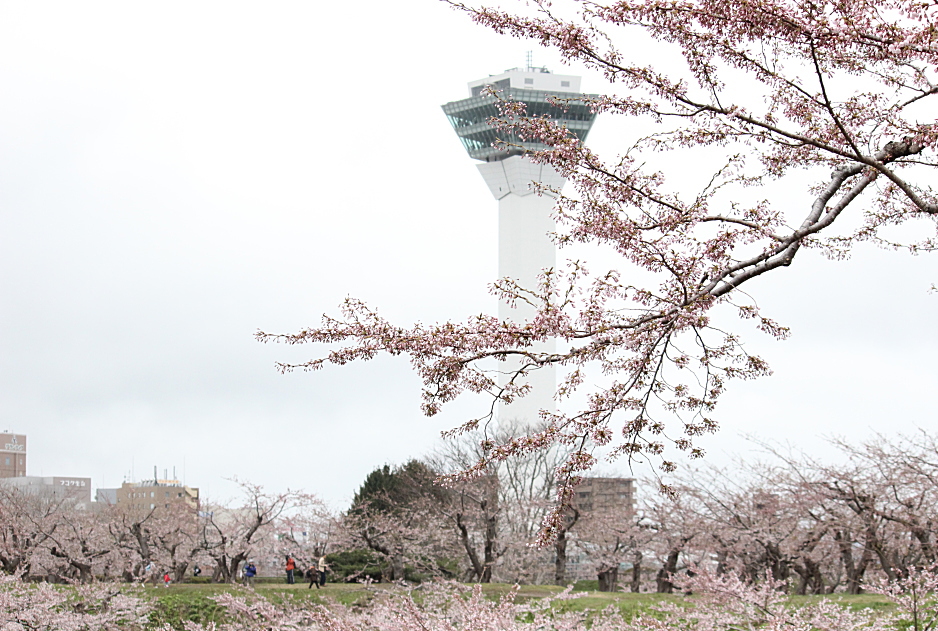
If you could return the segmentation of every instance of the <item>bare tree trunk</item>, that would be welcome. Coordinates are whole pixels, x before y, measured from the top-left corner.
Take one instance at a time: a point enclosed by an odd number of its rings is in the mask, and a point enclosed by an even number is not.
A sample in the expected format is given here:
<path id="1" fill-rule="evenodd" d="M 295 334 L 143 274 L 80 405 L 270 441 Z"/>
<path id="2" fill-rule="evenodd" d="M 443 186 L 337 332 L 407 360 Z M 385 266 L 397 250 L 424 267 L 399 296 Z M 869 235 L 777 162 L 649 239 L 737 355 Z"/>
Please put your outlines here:
<path id="1" fill-rule="evenodd" d="M 232 583 L 236 581 L 237 576 L 240 565 L 247 559 L 247 552 L 241 552 L 231 558 L 226 569 L 226 574 L 225 578 L 227 583 Z"/>
<path id="2" fill-rule="evenodd" d="M 225 582 L 225 583 L 229 582 L 229 574 L 227 560 L 227 555 L 223 554 L 216 558 L 216 563 L 211 579 L 213 583 Z"/>
<path id="3" fill-rule="evenodd" d="M 599 592 L 615 592 L 618 588 L 618 572 L 619 568 L 618 565 L 604 569 L 598 573 Z"/>
<path id="4" fill-rule="evenodd" d="M 835 539 L 839 545 L 847 582 L 846 593 L 851 594 L 858 594 L 862 593 L 862 583 L 864 575 L 868 565 L 871 560 L 871 554 L 865 546 L 859 562 L 855 561 L 853 555 L 853 543 L 852 538 L 842 531 L 838 531 L 835 535 Z"/>
<path id="5" fill-rule="evenodd" d="M 726 549 L 721 549 L 717 555 L 717 561 L 716 574 L 719 575 L 725 574 L 727 570 L 727 563 L 728 553 Z"/>
<path id="6" fill-rule="evenodd" d="M 79 575 L 79 581 L 83 584 L 92 582 L 93 578 L 92 567 L 91 562 L 86 562 L 71 558 L 67 553 L 60 551 L 54 546 L 49 550 L 53 556 L 60 558 L 67 562 L 69 566 L 78 571 Z M 107 554 L 105 551 L 98 554 Z M 93 559 L 95 555 L 91 555 Z"/>
<path id="7" fill-rule="evenodd" d="M 636 552 L 633 562 L 631 582 L 630 585 L 630 591 L 634 593 L 640 593 L 641 589 L 641 578 L 643 554 L 640 552 Z"/>
<path id="8" fill-rule="evenodd" d="M 566 567 L 567 557 L 566 553 L 568 540 L 567 539 L 567 534 L 577 522 L 580 516 L 580 511 L 573 507 L 569 507 L 565 515 L 563 525 L 559 530 L 555 544 L 555 572 L 554 583 L 561 586 L 566 585 Z"/>
<path id="9" fill-rule="evenodd" d="M 498 503 L 497 486 L 492 494 L 491 493 L 489 498 L 482 503 L 483 514 L 486 515 L 486 522 L 484 552 L 484 570 L 479 582 L 486 583 L 490 583 L 492 579 L 493 568 L 497 558 L 497 549 Z"/>
<path id="10" fill-rule="evenodd" d="M 152 557 L 149 545 L 149 533 L 143 529 L 143 524 L 153 513 L 152 509 L 150 513 L 144 520 L 132 524 L 130 528 L 131 533 L 137 542 L 140 554 L 145 563 L 151 560 Z"/>
<path id="11" fill-rule="evenodd" d="M 177 584 L 183 582 L 188 565 L 188 561 L 179 561 L 174 564 L 173 569 L 174 580 Z"/>
<path id="12" fill-rule="evenodd" d="M 460 539 L 467 554 L 471 566 L 471 570 L 475 579 L 481 581 L 484 572 L 484 568 L 472 543 L 469 536 L 468 528 L 464 522 L 462 513 L 456 513 L 456 521 L 460 534 Z"/>
<path id="13" fill-rule="evenodd" d="M 677 566 L 680 554 L 680 548 L 674 548 L 669 553 L 665 563 L 659 571 L 656 580 L 658 593 L 673 593 L 674 589 L 674 585 L 670 580 L 677 570 Z"/>
<path id="14" fill-rule="evenodd" d="M 555 554 L 554 584 L 562 586 L 566 585 L 566 567 L 567 557 L 566 550 L 567 546 L 566 529 L 561 529 L 558 533 L 554 544 Z"/>
<path id="15" fill-rule="evenodd" d="M 405 576 L 405 567 L 403 555 L 398 553 L 390 555 L 390 561 L 391 575 L 390 580 L 395 581 L 404 580 Z"/>

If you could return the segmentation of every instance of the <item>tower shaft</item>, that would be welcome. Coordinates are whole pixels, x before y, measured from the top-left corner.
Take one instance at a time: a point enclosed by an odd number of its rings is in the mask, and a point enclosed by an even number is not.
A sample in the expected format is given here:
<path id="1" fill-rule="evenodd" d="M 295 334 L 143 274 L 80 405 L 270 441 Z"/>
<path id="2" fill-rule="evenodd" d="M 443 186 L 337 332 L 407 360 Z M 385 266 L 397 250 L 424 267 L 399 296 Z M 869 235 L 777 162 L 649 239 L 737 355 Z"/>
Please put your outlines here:
<path id="1" fill-rule="evenodd" d="M 537 195 L 532 188 L 534 182 L 545 184 L 560 190 L 565 180 L 550 167 L 533 163 L 525 156 L 512 156 L 503 160 L 478 164 L 478 168 L 499 205 L 498 228 L 499 278 L 509 278 L 525 289 L 536 293 L 541 282 L 539 276 L 546 270 L 556 267 L 556 251 L 550 236 L 556 229 L 552 214 L 555 198 L 547 194 Z M 552 365 L 534 371 L 525 377 L 525 382 L 531 386 L 531 392 L 511 404 L 498 407 L 500 420 L 530 423 L 539 419 L 539 411 L 555 412 L 554 396 L 556 384 L 556 371 Z M 532 321 L 536 314 L 536 307 L 519 300 L 513 305 L 501 299 L 498 314 L 501 319 L 520 323 Z M 505 385 L 513 372 L 523 365 L 524 360 L 510 359 L 499 367 L 505 374 L 500 379 L 500 386 Z M 532 345 L 531 350 L 538 353 L 554 353 L 557 343 L 552 339 Z"/>

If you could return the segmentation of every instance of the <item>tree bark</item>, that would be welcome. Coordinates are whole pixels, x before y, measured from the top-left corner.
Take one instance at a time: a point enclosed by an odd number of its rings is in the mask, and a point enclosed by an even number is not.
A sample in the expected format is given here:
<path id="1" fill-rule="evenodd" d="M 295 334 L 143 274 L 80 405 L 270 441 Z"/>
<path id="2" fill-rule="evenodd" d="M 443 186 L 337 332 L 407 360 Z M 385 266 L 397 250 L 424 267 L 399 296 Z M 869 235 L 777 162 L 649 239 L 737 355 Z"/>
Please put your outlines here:
<path id="1" fill-rule="evenodd" d="M 566 529 L 561 529 L 558 533 L 554 544 L 555 554 L 554 583 L 560 586 L 566 585 L 566 569 L 567 555 L 566 550 L 567 546 Z"/>
<path id="2" fill-rule="evenodd" d="M 480 579 L 480 583 L 490 583 L 492 579 L 493 570 L 497 557 L 498 497 L 496 488 L 489 498 L 482 503 L 482 510 L 484 515 L 486 515 L 486 522 L 484 552 L 484 567 L 482 575 Z"/>
<path id="3" fill-rule="evenodd" d="M 561 586 L 566 585 L 567 581 L 566 577 L 567 547 L 567 534 L 577 522 L 580 516 L 579 510 L 573 507 L 569 507 L 565 513 L 563 525 L 559 530 L 555 543 L 555 572 L 554 583 Z"/>
<path id="4" fill-rule="evenodd" d="M 83 584 L 89 583 L 93 580 L 92 565 L 90 561 L 82 561 L 72 558 L 66 553 L 53 546 L 49 552 L 54 556 L 62 559 L 79 572 L 79 581 Z M 105 554 L 109 551 L 103 551 L 90 555 L 91 559 Z"/>
<path id="5" fill-rule="evenodd" d="M 618 588 L 618 564 L 616 566 L 604 569 L 597 574 L 600 592 L 615 592 Z"/>
<path id="6" fill-rule="evenodd" d="M 666 559 L 665 563 L 659 571 L 656 578 L 657 593 L 673 593 L 674 589 L 674 585 L 670 579 L 677 572 L 677 566 L 681 550 L 680 548 L 674 548 L 669 553 Z"/>
<path id="7" fill-rule="evenodd" d="M 632 569 L 632 575 L 630 585 L 630 591 L 633 593 L 640 593 L 641 589 L 641 577 L 643 556 L 641 552 L 637 552 L 634 557 Z"/>
<path id="8" fill-rule="evenodd" d="M 853 543 L 852 539 L 849 535 L 842 531 L 835 532 L 835 539 L 838 543 L 840 548 L 842 561 L 844 566 L 847 583 L 846 588 L 846 593 L 855 595 L 862 593 L 862 583 L 864 575 L 868 565 L 871 560 L 871 555 L 868 548 L 864 547 L 864 550 L 858 563 L 854 560 L 852 547 Z"/>
<path id="9" fill-rule="evenodd" d="M 485 569 L 470 539 L 467 525 L 464 522 L 462 513 L 456 513 L 456 519 L 457 527 L 460 533 L 460 539 L 466 552 L 470 562 L 473 578 L 482 582 L 482 577 Z"/>

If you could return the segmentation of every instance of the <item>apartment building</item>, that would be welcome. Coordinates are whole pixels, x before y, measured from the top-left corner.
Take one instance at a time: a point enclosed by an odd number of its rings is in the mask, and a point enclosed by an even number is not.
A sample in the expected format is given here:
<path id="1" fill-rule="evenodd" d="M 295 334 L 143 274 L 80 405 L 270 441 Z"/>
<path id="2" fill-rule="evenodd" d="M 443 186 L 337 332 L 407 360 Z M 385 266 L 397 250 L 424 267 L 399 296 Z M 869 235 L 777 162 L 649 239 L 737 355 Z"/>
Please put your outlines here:
<path id="1" fill-rule="evenodd" d="M 26 476 L 27 438 L 25 435 L 14 434 L 4 430 L 0 435 L 0 478 L 11 478 Z"/>
<path id="2" fill-rule="evenodd" d="M 119 488 L 102 488 L 97 490 L 96 495 L 97 501 L 109 504 L 118 504 L 140 509 L 147 510 L 158 508 L 168 508 L 171 504 L 182 503 L 194 510 L 199 510 L 199 489 L 186 486 L 176 479 L 151 479 L 137 482 L 124 482 Z"/>

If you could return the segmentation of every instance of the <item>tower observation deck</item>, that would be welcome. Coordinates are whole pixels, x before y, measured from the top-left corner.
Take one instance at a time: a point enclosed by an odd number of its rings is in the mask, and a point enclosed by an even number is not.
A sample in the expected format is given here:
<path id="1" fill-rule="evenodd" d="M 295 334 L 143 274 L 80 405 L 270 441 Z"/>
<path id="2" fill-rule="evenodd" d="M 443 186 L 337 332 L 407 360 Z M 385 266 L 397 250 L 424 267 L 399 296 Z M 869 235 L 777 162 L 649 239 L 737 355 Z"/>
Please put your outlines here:
<path id="1" fill-rule="evenodd" d="M 521 139 L 491 126 L 488 120 L 500 117 L 496 97 L 482 93 L 488 85 L 500 91 L 500 98 L 525 102 L 527 116 L 549 118 L 563 125 L 580 140 L 585 140 L 596 116 L 585 102 L 576 100 L 580 94 L 580 77 L 554 74 L 543 68 L 516 69 L 468 83 L 471 97 L 444 104 L 443 109 L 469 156 L 481 161 L 477 167 L 499 205 L 499 277 L 513 279 L 526 289 L 537 290 L 539 273 L 556 266 L 555 247 L 550 237 L 556 228 L 552 215 L 554 200 L 549 192 L 536 194 L 533 185 L 536 181 L 559 191 L 566 181 L 551 166 L 532 163 L 525 153 L 549 148 L 545 145 Z M 541 410 L 553 413 L 556 375 L 552 366 L 528 374 L 527 381 L 532 390 L 523 399 L 499 408 L 499 419 L 531 423 L 537 420 Z M 529 321 L 535 314 L 534 308 L 522 301 L 513 307 L 503 300 L 499 306 L 499 317 L 517 322 Z M 535 352 L 555 352 L 555 342 L 547 341 L 533 346 Z M 551 98 L 563 99 L 563 105 L 551 104 Z M 519 364 L 509 364 L 502 369 L 507 373 Z M 496 146 L 499 141 L 509 143 L 508 147 Z"/>
<path id="2" fill-rule="evenodd" d="M 551 98 L 574 99 L 579 95 L 580 77 L 554 74 L 543 68 L 509 69 L 501 74 L 468 83 L 472 97 L 442 105 L 444 111 L 470 157 L 488 162 L 497 161 L 529 151 L 547 149 L 546 145 L 522 140 L 517 137 L 495 129 L 488 122 L 491 118 L 500 116 L 494 96 L 483 94 L 484 87 L 493 86 L 503 99 L 525 102 L 527 109 L 527 115 L 533 117 L 548 117 L 565 125 L 570 132 L 581 140 L 585 140 L 596 116 L 586 103 L 569 100 L 561 107 L 550 102 Z M 498 140 L 521 146 L 508 149 L 494 146 Z"/>

